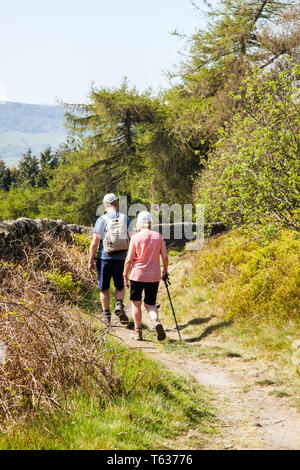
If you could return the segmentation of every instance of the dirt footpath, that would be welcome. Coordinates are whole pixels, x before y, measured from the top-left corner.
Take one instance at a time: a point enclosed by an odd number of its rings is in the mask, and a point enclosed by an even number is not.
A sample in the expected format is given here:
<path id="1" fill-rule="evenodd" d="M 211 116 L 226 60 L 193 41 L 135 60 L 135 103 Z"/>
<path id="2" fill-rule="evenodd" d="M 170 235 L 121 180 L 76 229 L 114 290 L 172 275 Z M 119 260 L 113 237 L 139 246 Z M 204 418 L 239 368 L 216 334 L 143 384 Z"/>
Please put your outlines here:
<path id="1" fill-rule="evenodd" d="M 178 355 L 168 354 L 158 349 L 155 341 L 148 341 L 138 342 L 133 339 L 133 331 L 113 324 L 111 333 L 118 338 L 129 348 L 141 348 L 146 355 L 159 362 L 175 373 L 191 376 L 200 384 L 211 388 L 216 399 L 214 404 L 216 409 L 216 414 L 219 421 L 220 432 L 215 436 L 209 437 L 205 449 L 266 449 L 296 450 L 300 449 L 300 416 L 297 411 L 289 408 L 283 399 L 270 396 L 267 391 L 261 388 L 249 387 L 249 383 L 257 379 L 258 373 L 249 364 L 249 370 L 245 372 L 245 364 L 241 364 L 241 373 L 229 371 L 231 365 L 221 366 L 210 363 L 206 360 L 198 359 L 181 359 Z M 167 332 L 168 337 L 175 337 L 175 332 Z M 233 359 L 238 361 L 238 357 Z"/>

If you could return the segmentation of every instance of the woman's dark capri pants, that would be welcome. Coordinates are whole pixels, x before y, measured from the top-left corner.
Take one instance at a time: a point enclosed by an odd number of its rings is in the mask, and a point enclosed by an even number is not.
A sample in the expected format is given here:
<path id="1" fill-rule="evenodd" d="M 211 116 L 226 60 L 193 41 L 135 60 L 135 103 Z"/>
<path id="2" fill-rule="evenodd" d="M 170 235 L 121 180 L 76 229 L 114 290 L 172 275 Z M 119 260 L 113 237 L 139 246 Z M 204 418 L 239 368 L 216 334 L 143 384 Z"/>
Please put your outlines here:
<path id="1" fill-rule="evenodd" d="M 144 303 L 148 305 L 152 306 L 156 304 L 156 300 L 159 284 L 159 282 L 142 282 L 138 281 L 130 280 L 130 301 L 142 301 L 142 293 L 144 290 Z"/>

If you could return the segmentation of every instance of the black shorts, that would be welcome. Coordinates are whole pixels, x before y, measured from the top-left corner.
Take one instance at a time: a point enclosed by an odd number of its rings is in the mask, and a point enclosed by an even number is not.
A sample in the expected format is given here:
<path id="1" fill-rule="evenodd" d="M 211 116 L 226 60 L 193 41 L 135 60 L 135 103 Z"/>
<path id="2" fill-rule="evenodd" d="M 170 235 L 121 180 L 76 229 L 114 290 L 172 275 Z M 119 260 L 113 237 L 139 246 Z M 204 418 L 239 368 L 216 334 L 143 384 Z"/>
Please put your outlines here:
<path id="1" fill-rule="evenodd" d="M 151 306 L 156 304 L 156 300 L 159 284 L 159 282 L 142 282 L 138 281 L 130 280 L 130 300 L 134 301 L 138 301 L 142 300 L 142 293 L 144 289 L 144 301 L 147 305 L 151 305 Z"/>
<path id="2" fill-rule="evenodd" d="M 111 278 L 113 278 L 115 288 L 120 291 L 122 291 L 124 287 L 123 272 L 125 260 L 111 259 L 105 260 L 99 259 L 98 258 L 96 268 L 97 266 L 98 286 L 100 290 L 108 290 L 111 282 Z"/>

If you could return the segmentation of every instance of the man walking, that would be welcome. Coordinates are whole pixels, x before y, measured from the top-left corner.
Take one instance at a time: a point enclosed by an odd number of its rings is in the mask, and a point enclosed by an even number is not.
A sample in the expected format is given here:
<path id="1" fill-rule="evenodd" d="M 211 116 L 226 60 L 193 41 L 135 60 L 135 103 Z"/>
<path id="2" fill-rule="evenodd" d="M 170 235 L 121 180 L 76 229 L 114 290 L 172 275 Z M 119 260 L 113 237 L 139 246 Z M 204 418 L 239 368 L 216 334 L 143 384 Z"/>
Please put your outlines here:
<path id="1" fill-rule="evenodd" d="M 115 289 L 116 304 L 115 307 L 115 313 L 123 325 L 128 325 L 128 318 L 125 312 L 123 301 L 125 292 L 123 276 L 124 263 L 126 257 L 130 239 L 130 235 L 128 231 L 130 220 L 125 214 L 118 213 L 118 200 L 114 194 L 106 194 L 103 199 L 103 203 L 106 213 L 102 216 L 98 218 L 95 224 L 93 236 L 90 247 L 89 269 L 92 273 L 95 269 L 95 265 L 94 261 L 95 255 L 98 249 L 98 256 L 96 265 L 98 280 L 98 286 L 100 290 L 100 299 L 103 311 L 103 320 L 107 326 L 111 323 L 110 300 L 109 290 L 111 278 L 113 278 Z"/>

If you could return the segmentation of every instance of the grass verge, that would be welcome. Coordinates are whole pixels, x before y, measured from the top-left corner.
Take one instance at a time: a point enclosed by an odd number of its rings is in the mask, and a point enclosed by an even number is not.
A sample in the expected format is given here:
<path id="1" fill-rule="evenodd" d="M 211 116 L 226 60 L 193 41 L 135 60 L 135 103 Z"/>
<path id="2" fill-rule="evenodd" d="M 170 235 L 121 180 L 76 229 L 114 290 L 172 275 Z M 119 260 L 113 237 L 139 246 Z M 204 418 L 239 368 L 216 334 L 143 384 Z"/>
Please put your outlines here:
<path id="1" fill-rule="evenodd" d="M 141 351 L 133 352 L 117 345 L 117 354 L 121 356 L 118 365 L 119 373 L 124 375 L 127 393 L 122 393 L 112 401 L 85 397 L 83 391 L 68 395 L 64 411 L 57 411 L 50 414 L 40 413 L 31 417 L 5 433 L 0 434 L 0 449 L 18 450 L 70 449 L 132 449 L 136 450 L 153 449 L 200 448 L 204 446 L 208 436 L 216 431 L 216 419 L 213 413 L 212 398 L 204 388 L 200 387 L 192 381 L 174 375 L 150 359 L 145 358 Z M 136 377 L 143 377 L 138 383 Z"/>
<path id="2" fill-rule="evenodd" d="M 266 387 L 269 393 L 284 398 L 300 410 L 300 386 L 299 363 L 300 344 L 299 329 L 300 325 L 299 310 L 299 303 L 297 299 L 298 273 L 296 261 L 298 257 L 299 239 L 295 233 L 285 231 L 269 244 L 263 246 L 255 241 L 247 242 L 241 234 L 229 233 L 209 242 L 200 252 L 182 252 L 170 258 L 170 291 L 184 343 L 177 342 L 177 331 L 167 332 L 168 340 L 160 347 L 177 356 L 189 358 L 199 358 L 212 364 L 219 364 L 233 371 L 255 378 L 255 373 L 260 379 L 252 380 L 253 386 Z M 175 326 L 165 287 L 161 285 L 159 294 L 160 316 L 167 329 Z"/>
<path id="3" fill-rule="evenodd" d="M 73 244 L 46 234 L 37 247 L 26 246 L 23 254 L 12 262 L 1 260 L 0 267 L 2 282 L 0 288 L 0 338 L 5 344 L 5 359 L 0 365 L 0 449 L 123 449 L 198 448 L 204 445 L 206 435 L 214 431 L 214 421 L 212 399 L 205 390 L 180 377 L 176 377 L 154 362 L 145 358 L 142 353 L 129 350 L 112 339 L 98 321 L 100 309 L 98 291 L 95 287 L 95 278 L 86 269 L 89 240 L 82 236 L 74 236 Z"/>

